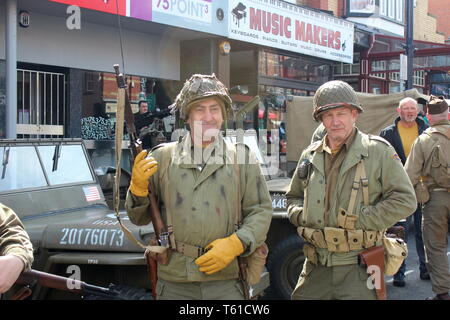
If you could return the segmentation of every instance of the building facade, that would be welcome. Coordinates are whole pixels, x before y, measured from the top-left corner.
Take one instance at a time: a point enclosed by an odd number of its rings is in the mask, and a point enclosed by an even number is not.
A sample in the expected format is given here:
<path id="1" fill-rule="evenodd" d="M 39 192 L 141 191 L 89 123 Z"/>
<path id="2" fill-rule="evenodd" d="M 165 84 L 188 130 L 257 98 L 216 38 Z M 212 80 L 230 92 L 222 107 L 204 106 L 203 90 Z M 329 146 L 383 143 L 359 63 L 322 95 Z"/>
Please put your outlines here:
<path id="1" fill-rule="evenodd" d="M 185 80 L 195 73 L 215 74 L 228 86 L 237 110 L 257 95 L 262 99 L 259 105 L 244 115 L 243 128 L 278 130 L 283 139 L 286 113 L 285 104 L 287 95 L 312 95 L 321 84 L 333 78 L 333 66 L 339 62 L 354 62 L 354 23 L 337 18 L 330 9 L 324 11 L 295 4 L 291 1 L 250 0 L 243 2 L 239 1 L 199 0 L 183 1 L 187 6 L 171 1 L 118 0 L 118 11 L 115 1 L 92 2 L 80 0 L 8 0 L 0 3 L 0 42 L 6 46 L 0 46 L 0 137 L 64 137 L 83 138 L 91 149 L 96 149 L 100 142 L 112 141 L 115 133 L 115 116 L 117 93 L 113 64 L 118 64 L 128 76 L 130 99 L 135 112 L 139 100 L 146 100 L 153 112 L 165 110 L 174 100 Z M 165 128 L 174 129 L 175 123 L 173 119 L 163 123 Z M 14 129 L 13 136 L 6 134 L 12 117 Z M 283 154 L 283 144 L 279 144 Z M 337 11 L 337 0 L 334 6 Z"/>

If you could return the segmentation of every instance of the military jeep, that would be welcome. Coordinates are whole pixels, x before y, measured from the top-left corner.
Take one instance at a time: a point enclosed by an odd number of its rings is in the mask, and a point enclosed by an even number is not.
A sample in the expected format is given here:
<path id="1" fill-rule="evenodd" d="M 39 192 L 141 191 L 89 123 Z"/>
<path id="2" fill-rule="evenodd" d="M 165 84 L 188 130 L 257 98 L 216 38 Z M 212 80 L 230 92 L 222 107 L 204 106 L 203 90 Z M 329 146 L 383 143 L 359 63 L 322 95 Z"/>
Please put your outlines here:
<path id="1" fill-rule="evenodd" d="M 90 284 L 106 287 L 114 283 L 114 289 L 122 294 L 120 298 L 138 300 L 151 298 L 150 281 L 143 250 L 127 239 L 121 229 L 113 211 L 109 207 L 104 194 L 102 188 L 109 192 L 116 168 L 95 168 L 82 139 L 57 139 L 31 140 L 0 140 L 0 157 L 2 164 L 0 171 L 0 202 L 11 208 L 18 214 L 31 238 L 34 248 L 34 269 L 84 281 Z M 154 232 L 152 225 L 137 227 L 130 222 L 126 212 L 120 211 L 121 219 L 137 239 L 146 244 Z M 80 299 L 77 295 L 66 292 L 48 289 L 37 286 L 33 290 L 32 299 Z M 269 284 L 268 273 L 264 272 L 262 281 L 253 288 L 253 296 L 259 296 Z M 130 175 L 123 174 L 120 182 L 121 196 L 123 200 L 129 182 Z M 92 296 L 86 299 L 99 299 Z"/>
<path id="2" fill-rule="evenodd" d="M 107 286 L 112 282 L 126 299 L 143 299 L 150 298 L 150 283 L 143 251 L 125 237 L 114 214 L 108 207 L 84 144 L 79 138 L 51 140 L 0 140 L 0 157 L 3 161 L 0 170 L 0 202 L 10 207 L 19 215 L 33 243 L 35 260 L 33 268 L 42 271 L 75 278 L 79 276 L 82 281 L 101 286 Z M 37 287 L 33 291 L 33 299 L 73 299 L 80 298 L 70 293 Z M 129 222 L 126 213 L 122 212 L 121 216 L 125 224 L 133 233 L 136 238 L 144 242 L 148 242 L 147 238 L 154 232 L 152 226 L 136 227 Z"/>

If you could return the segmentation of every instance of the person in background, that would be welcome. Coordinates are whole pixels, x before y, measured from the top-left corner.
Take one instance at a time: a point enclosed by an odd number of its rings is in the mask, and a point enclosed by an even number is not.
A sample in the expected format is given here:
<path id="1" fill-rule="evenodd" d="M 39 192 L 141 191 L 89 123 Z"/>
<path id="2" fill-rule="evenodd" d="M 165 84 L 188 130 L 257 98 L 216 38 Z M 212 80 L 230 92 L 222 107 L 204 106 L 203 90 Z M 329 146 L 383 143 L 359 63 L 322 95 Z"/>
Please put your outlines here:
<path id="1" fill-rule="evenodd" d="M 429 127 L 419 115 L 419 107 L 415 99 L 408 97 L 401 100 L 397 109 L 398 116 L 393 124 L 382 130 L 379 135 L 388 141 L 395 149 L 403 165 L 404 165 L 409 154 L 414 140 Z M 419 259 L 419 265 L 420 279 L 425 280 L 429 280 L 430 276 L 427 270 L 425 259 L 425 254 L 422 233 L 422 212 L 421 207 L 419 204 L 416 210 L 411 216 L 406 219 L 400 221 L 395 225 L 404 227 L 405 235 L 405 242 L 408 238 L 408 227 L 412 219 L 414 220 L 415 243 L 417 252 Z M 406 264 L 404 261 L 399 270 L 394 276 L 393 285 L 399 287 L 404 287 L 406 284 L 405 278 Z"/>
<path id="2" fill-rule="evenodd" d="M 427 266 L 431 276 L 432 291 L 437 295 L 428 299 L 434 300 L 450 300 L 450 274 L 447 249 L 448 245 L 448 235 L 450 219 L 450 122 L 448 118 L 449 111 L 447 102 L 441 97 L 431 96 L 428 106 L 428 117 L 430 121 L 431 127 L 423 132 L 415 141 L 405 165 L 406 171 L 414 186 L 425 180 L 426 188 L 422 188 L 420 198 L 423 198 L 425 203 L 423 215 L 423 233 L 427 262 Z"/>

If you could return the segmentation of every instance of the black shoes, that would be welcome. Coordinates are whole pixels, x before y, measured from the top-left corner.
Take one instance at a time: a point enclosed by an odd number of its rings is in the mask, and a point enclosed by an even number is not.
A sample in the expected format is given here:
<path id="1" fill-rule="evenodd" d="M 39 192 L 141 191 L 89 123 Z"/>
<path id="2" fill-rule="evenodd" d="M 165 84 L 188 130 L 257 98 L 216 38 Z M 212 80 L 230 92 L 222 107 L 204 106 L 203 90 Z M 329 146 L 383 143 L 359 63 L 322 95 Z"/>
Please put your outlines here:
<path id="1" fill-rule="evenodd" d="M 394 286 L 399 287 L 405 287 L 406 283 L 405 280 L 394 280 L 393 283 Z"/>
<path id="2" fill-rule="evenodd" d="M 423 280 L 430 280 L 430 275 L 428 271 L 424 271 L 423 273 L 421 270 L 420 275 L 420 279 Z"/>

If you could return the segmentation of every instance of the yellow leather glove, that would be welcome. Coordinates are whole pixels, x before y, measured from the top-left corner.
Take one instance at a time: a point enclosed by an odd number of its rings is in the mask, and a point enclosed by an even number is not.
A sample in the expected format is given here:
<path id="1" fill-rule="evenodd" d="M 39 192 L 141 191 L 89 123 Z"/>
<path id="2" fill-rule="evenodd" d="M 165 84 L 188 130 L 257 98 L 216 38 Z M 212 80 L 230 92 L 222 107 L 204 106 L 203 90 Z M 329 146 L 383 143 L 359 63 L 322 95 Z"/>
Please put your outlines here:
<path id="1" fill-rule="evenodd" d="M 230 236 L 225 238 L 217 239 L 211 242 L 205 249 L 208 250 L 207 252 L 195 260 L 195 263 L 199 266 L 199 270 L 209 275 L 219 271 L 223 269 L 236 257 L 243 253 L 244 248 L 242 243 L 235 233 Z"/>
<path id="2" fill-rule="evenodd" d="M 132 170 L 132 176 L 130 186 L 130 190 L 134 195 L 144 197 L 148 195 L 148 187 L 149 179 L 157 170 L 157 161 L 152 157 L 146 158 L 147 152 L 145 149 L 136 156 Z"/>

